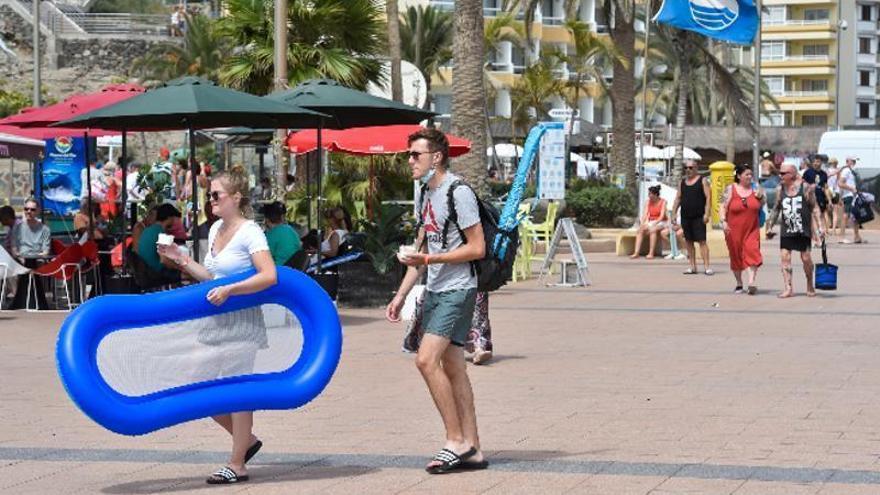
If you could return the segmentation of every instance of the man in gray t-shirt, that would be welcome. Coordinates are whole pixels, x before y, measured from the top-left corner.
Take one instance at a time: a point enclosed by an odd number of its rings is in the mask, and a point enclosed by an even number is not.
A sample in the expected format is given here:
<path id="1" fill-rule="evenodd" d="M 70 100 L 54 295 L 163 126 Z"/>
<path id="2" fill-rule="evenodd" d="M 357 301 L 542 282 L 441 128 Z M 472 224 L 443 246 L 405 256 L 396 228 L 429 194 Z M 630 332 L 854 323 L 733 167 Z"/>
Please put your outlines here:
<path id="1" fill-rule="evenodd" d="M 461 179 L 448 171 L 438 187 L 426 189 L 422 203 L 417 205 L 421 222 L 424 229 L 429 254 L 451 252 L 463 244 L 459 230 L 464 231 L 480 222 L 479 211 L 475 195 L 469 187 L 459 184 L 453 191 L 456 208 L 458 228 L 449 218 L 448 198 L 450 187 Z M 438 293 L 463 289 L 472 289 L 477 287 L 477 280 L 469 262 L 458 263 L 432 264 L 428 266 L 427 291 Z M 443 230 L 447 220 L 446 247 L 443 246 Z"/>
<path id="2" fill-rule="evenodd" d="M 422 326 L 425 332 L 420 344 L 416 364 L 431 393 L 446 430 L 446 440 L 443 447 L 426 466 L 426 471 L 434 475 L 459 470 L 485 469 L 489 464 L 483 457 L 478 436 L 472 389 L 467 373 L 463 350 L 473 315 L 477 289 L 477 281 L 469 263 L 485 255 L 485 243 L 476 197 L 468 186 L 459 185 L 452 190 L 458 226 L 449 220 L 449 188 L 459 179 L 448 171 L 448 140 L 440 130 L 423 129 L 409 136 L 409 164 L 414 178 L 428 187 L 418 207 L 421 224 L 416 240 L 417 252 L 399 256 L 401 262 L 409 267 L 396 295 L 386 308 L 386 319 L 399 323 L 401 309 L 407 295 L 427 268 L 428 280 L 422 310 Z"/>

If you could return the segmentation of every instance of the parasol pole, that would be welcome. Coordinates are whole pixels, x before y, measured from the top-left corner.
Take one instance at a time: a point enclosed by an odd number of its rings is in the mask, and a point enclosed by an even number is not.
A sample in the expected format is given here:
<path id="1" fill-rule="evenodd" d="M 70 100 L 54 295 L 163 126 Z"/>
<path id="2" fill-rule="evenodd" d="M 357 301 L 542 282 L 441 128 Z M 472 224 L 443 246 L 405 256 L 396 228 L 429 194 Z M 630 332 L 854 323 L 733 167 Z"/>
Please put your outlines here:
<path id="1" fill-rule="evenodd" d="M 127 140 L 126 131 L 123 127 L 121 135 L 121 147 L 119 163 L 122 174 L 121 199 L 122 197 L 122 245 L 121 254 L 122 266 L 126 267 L 126 248 L 125 244 L 128 231 L 128 226 L 129 218 L 126 217 L 126 208 L 128 207 L 127 188 Z"/>
<path id="2" fill-rule="evenodd" d="M 193 259 L 199 262 L 199 244 L 197 224 L 199 210 L 197 198 L 198 196 L 198 189 L 197 178 L 195 174 L 196 167 L 195 154 L 194 131 L 191 123 L 188 127 L 189 149 L 189 153 L 190 171 L 192 187 L 192 198 L 191 196 L 193 220 L 191 227 L 191 236 L 193 243 Z"/>
<path id="3" fill-rule="evenodd" d="M 323 120 L 319 120 L 317 131 L 317 151 L 318 155 L 317 162 L 317 209 L 316 211 L 318 226 L 317 230 L 318 236 L 317 264 L 316 273 L 320 274 L 321 268 L 321 262 L 322 256 L 321 245 L 323 241 L 323 225 L 321 224 L 322 214 L 322 202 L 323 198 L 322 185 L 323 159 L 322 136 Z"/>
<path id="4" fill-rule="evenodd" d="M 92 239 L 94 234 L 93 229 L 93 212 L 92 199 L 91 176 L 89 145 L 89 139 L 88 130 L 84 130 L 84 145 L 85 157 L 87 189 L 87 209 L 86 213 L 88 217 L 88 239 Z"/>

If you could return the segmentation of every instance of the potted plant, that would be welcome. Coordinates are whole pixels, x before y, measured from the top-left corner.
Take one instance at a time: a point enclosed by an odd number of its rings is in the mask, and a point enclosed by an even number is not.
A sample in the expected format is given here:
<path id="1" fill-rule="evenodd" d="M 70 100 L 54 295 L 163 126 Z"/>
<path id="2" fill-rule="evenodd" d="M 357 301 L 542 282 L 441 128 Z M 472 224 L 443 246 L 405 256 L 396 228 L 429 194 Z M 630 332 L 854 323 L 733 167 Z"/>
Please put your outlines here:
<path id="1" fill-rule="evenodd" d="M 352 307 L 371 307 L 384 305 L 389 301 L 397 289 L 403 274 L 403 267 L 397 259 L 396 255 L 400 245 L 410 239 L 413 228 L 411 221 L 405 217 L 408 212 L 408 208 L 395 204 L 380 204 L 373 207 L 373 217 L 371 221 L 360 220 L 362 248 L 365 254 L 360 260 L 339 266 L 339 303 Z"/>

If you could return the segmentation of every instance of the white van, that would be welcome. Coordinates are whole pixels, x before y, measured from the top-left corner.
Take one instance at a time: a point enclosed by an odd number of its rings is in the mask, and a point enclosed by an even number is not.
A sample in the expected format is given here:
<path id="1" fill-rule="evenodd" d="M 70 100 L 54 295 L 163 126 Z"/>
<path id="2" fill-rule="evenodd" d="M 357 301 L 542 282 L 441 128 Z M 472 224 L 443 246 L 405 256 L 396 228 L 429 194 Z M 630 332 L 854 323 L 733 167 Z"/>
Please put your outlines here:
<path id="1" fill-rule="evenodd" d="M 830 158 L 837 158 L 840 167 L 845 164 L 845 157 L 854 156 L 858 158 L 855 169 L 863 181 L 876 176 L 880 171 L 880 131 L 874 130 L 845 130 L 843 131 L 829 131 L 822 134 L 819 145 L 818 153 L 826 155 Z"/>

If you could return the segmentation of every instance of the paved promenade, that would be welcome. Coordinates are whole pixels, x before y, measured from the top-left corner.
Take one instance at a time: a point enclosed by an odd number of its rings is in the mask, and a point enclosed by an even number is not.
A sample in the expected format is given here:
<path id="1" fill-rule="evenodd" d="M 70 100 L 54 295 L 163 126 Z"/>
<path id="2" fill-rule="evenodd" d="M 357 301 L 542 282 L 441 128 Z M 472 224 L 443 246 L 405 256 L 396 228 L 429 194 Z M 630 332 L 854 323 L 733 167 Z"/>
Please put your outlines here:
<path id="1" fill-rule="evenodd" d="M 108 433 L 81 414 L 67 397 L 55 373 L 54 342 L 63 314 L 0 312 L 0 494 L 150 494 L 154 493 L 345 494 L 510 494 L 876 494 L 880 488 L 880 231 L 871 231 L 866 245 L 831 246 L 831 261 L 841 266 L 840 291 L 807 299 L 799 266 L 795 267 L 797 298 L 777 300 L 781 282 L 777 242 L 766 243 L 758 296 L 735 295 L 726 260 L 715 260 L 716 276 L 682 276 L 683 262 L 632 260 L 607 254 L 588 255 L 594 286 L 584 289 L 546 288 L 533 279 L 493 294 L 491 312 L 497 357 L 489 366 L 471 367 L 484 448 L 493 466 L 487 472 L 428 476 L 421 467 L 442 444 L 442 426 L 410 357 L 399 351 L 404 326 L 385 323 L 381 310 L 341 310 L 346 340 L 340 369 L 324 394 L 301 410 L 257 413 L 256 432 L 266 444 L 250 466 L 251 481 L 234 487 L 208 487 L 203 479 L 228 458 L 229 439 L 207 419 L 137 438 Z"/>

